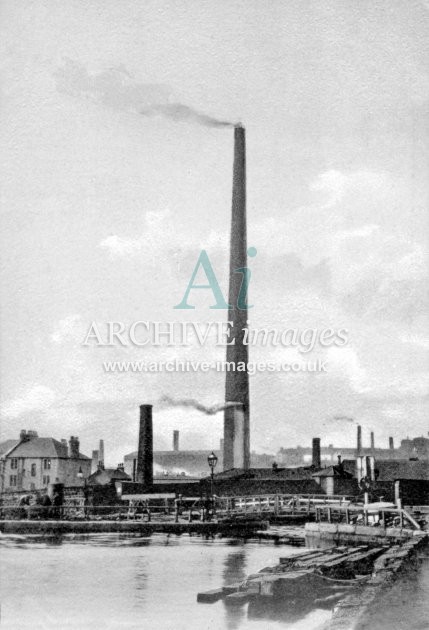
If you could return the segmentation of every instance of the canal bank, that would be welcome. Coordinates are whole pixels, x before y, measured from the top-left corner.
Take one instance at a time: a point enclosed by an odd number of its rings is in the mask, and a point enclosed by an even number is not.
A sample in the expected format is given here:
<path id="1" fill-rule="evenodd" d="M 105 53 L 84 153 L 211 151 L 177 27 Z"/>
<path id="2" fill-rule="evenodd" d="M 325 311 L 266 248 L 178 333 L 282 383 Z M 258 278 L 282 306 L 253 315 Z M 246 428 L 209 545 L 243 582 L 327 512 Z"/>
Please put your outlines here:
<path id="1" fill-rule="evenodd" d="M 125 533 L 147 535 L 154 533 L 179 534 L 191 534 L 210 535 L 221 534 L 225 536 L 234 536 L 247 538 L 255 535 L 258 530 L 266 530 L 269 522 L 259 520 L 239 521 L 232 523 L 194 521 L 186 523 L 128 520 L 83 520 L 79 521 L 55 520 L 24 520 L 6 520 L 0 521 L 0 532 L 4 534 L 55 536 L 66 534 Z"/>

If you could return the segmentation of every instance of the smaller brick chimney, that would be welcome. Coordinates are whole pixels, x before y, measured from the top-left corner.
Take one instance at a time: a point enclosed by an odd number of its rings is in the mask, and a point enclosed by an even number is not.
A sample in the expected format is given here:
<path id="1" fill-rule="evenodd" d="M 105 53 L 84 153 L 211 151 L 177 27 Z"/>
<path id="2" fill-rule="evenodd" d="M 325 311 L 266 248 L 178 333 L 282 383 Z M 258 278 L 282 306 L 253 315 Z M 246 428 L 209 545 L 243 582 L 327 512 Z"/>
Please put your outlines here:
<path id="1" fill-rule="evenodd" d="M 312 464 L 316 469 L 320 469 L 321 465 L 321 450 L 320 446 L 321 442 L 320 438 L 313 438 L 312 443 Z"/>
<path id="2" fill-rule="evenodd" d="M 75 459 L 79 458 L 79 447 L 80 445 L 78 437 L 72 436 L 71 435 L 69 442 L 69 457 L 71 458 L 75 458 Z"/>
<path id="3" fill-rule="evenodd" d="M 178 430 L 174 430 L 173 433 L 173 450 L 176 452 L 180 451 L 179 450 L 179 432 Z"/>

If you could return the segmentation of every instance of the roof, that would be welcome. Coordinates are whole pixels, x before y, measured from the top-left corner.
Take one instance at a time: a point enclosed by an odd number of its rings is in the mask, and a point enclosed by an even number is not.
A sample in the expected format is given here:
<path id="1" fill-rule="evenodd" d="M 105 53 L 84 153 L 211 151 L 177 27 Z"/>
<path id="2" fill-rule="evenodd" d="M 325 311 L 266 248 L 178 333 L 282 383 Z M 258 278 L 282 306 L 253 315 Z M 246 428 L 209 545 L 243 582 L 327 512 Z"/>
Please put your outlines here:
<path id="1" fill-rule="evenodd" d="M 89 484 L 98 484 L 102 485 L 110 483 L 112 481 L 131 481 L 131 477 L 126 473 L 122 470 L 118 469 L 108 468 L 106 469 L 100 469 L 96 471 L 89 476 L 87 480 Z"/>
<path id="2" fill-rule="evenodd" d="M 281 480 L 300 479 L 311 479 L 313 469 L 304 467 L 294 468 L 250 468 L 246 470 L 242 469 L 233 469 L 220 472 L 215 475 L 215 479 L 229 479 L 234 478 L 257 479 Z"/>
<path id="3" fill-rule="evenodd" d="M 19 443 L 19 440 L 15 439 L 10 439 L 0 443 L 0 456 L 6 455 L 8 452 L 10 450 Z"/>
<path id="4" fill-rule="evenodd" d="M 326 468 L 320 470 L 313 473 L 311 477 L 330 477 L 347 478 L 351 478 L 354 476 L 346 470 L 345 470 L 343 466 L 337 466 L 330 466 Z"/>
<path id="5" fill-rule="evenodd" d="M 69 452 L 68 445 L 52 438 L 33 437 L 27 440 L 18 442 L 16 446 L 9 454 L 9 456 L 24 458 L 32 457 L 37 458 L 69 458 Z M 79 453 L 79 459 L 89 460 L 89 458 L 81 453 Z"/>
<path id="6" fill-rule="evenodd" d="M 378 481 L 393 481 L 399 479 L 408 480 L 429 480 L 429 461 L 413 460 L 397 460 L 387 461 L 389 460 L 379 461 L 376 460 L 375 467 L 379 472 Z"/>

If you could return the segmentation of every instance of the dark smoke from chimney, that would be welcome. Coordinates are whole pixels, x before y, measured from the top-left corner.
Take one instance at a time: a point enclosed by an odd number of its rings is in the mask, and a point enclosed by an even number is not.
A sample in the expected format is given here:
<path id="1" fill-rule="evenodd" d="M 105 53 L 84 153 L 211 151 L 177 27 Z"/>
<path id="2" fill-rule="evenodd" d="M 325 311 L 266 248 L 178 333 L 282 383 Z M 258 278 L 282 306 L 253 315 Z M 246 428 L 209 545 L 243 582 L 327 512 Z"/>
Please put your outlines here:
<path id="1" fill-rule="evenodd" d="M 57 69 L 54 74 L 58 92 L 75 97 L 88 99 L 92 101 L 120 111 L 127 111 L 150 117 L 159 115 L 176 122 L 186 122 L 214 128 L 225 128 L 235 126 L 232 122 L 218 119 L 177 101 L 169 87 L 161 84 L 140 83 L 134 80 L 123 66 L 112 68 L 96 74 L 89 74 L 84 65 L 65 57 L 63 66 Z"/>
<path id="2" fill-rule="evenodd" d="M 236 125 L 232 122 L 220 120 L 203 113 L 189 106 L 179 103 L 173 103 L 171 104 L 157 104 L 141 110 L 139 113 L 145 116 L 149 116 L 160 115 L 176 122 L 184 122 L 195 123 L 206 127 L 223 128 L 232 127 Z"/>
<path id="3" fill-rule="evenodd" d="M 158 401 L 163 408 L 176 407 L 189 407 L 197 410 L 209 416 L 214 415 L 228 408 L 234 407 L 240 404 L 233 402 L 219 403 L 211 406 L 207 406 L 194 399 L 174 399 L 164 394 Z"/>
<path id="4" fill-rule="evenodd" d="M 346 422 L 355 423 L 357 424 L 355 420 L 353 418 L 346 416 L 336 415 L 331 418 L 335 421 L 342 421 Z"/>

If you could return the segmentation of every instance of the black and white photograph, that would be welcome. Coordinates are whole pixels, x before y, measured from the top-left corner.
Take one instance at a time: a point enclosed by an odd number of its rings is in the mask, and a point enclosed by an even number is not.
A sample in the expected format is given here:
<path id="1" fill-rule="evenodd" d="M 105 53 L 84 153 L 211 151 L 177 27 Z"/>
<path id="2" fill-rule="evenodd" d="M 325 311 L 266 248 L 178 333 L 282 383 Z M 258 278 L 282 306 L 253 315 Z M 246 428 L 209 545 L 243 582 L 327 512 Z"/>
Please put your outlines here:
<path id="1" fill-rule="evenodd" d="M 0 0 L 1 63 L 0 366 L 0 630 L 423 630 L 429 616 L 429 0 Z"/>

